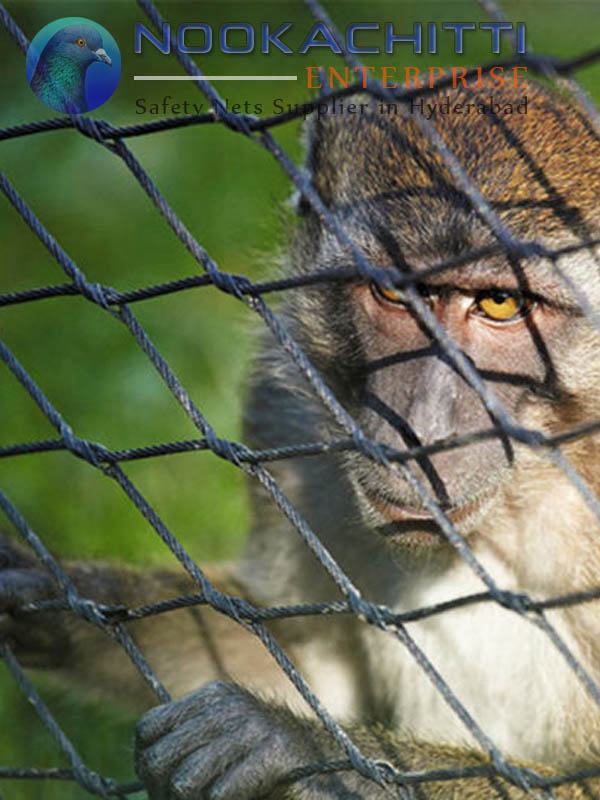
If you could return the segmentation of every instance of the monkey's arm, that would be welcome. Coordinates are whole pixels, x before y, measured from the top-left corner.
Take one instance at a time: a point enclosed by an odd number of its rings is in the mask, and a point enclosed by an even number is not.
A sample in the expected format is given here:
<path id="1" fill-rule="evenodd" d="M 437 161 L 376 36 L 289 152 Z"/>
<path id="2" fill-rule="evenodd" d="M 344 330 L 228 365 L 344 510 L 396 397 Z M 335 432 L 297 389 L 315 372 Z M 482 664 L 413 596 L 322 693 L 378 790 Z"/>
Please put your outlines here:
<path id="1" fill-rule="evenodd" d="M 141 709 L 155 703 L 156 699 L 120 645 L 103 631 L 69 611 L 21 613 L 17 610 L 29 603 L 62 596 L 54 580 L 34 559 L 6 538 L 0 536 L 0 640 L 9 641 L 23 666 L 52 669 L 52 674 L 82 688 L 86 693 L 95 692 Z M 127 623 L 127 629 L 162 682 L 175 697 L 214 679 L 238 680 L 257 689 L 289 693 L 291 685 L 257 638 L 226 617 L 205 606 L 195 606 Z M 66 570 L 82 597 L 110 605 L 122 604 L 130 608 L 183 595 L 199 593 L 199 588 L 181 571 L 161 569 L 140 571 L 119 565 L 74 562 L 66 565 Z M 242 591 L 226 565 L 214 565 L 205 571 L 217 589 L 232 595 L 240 595 Z"/>
<path id="2" fill-rule="evenodd" d="M 138 725 L 136 747 L 136 770 L 148 789 L 150 800 L 197 800 L 201 797 L 207 800 L 315 800 L 352 799 L 385 800 L 398 795 L 393 784 L 379 785 L 352 770 L 313 776 L 290 783 L 281 779 L 299 767 L 326 761 L 345 759 L 346 755 L 319 723 L 297 717 L 288 709 L 266 703 L 237 685 L 215 682 L 176 702 L 158 707 L 147 713 Z M 433 770 L 484 766 L 489 763 L 485 756 L 474 751 L 401 738 L 380 726 L 365 727 L 349 726 L 347 731 L 365 755 L 388 762 L 401 771 L 417 772 Z M 520 800 L 533 795 L 496 777 L 483 776 L 413 785 L 410 797 L 417 800 Z M 557 800 L 588 800 L 600 787 L 600 779 L 555 787 L 551 796 Z M 544 767 L 535 769 L 539 774 L 550 775 L 551 771 Z"/>

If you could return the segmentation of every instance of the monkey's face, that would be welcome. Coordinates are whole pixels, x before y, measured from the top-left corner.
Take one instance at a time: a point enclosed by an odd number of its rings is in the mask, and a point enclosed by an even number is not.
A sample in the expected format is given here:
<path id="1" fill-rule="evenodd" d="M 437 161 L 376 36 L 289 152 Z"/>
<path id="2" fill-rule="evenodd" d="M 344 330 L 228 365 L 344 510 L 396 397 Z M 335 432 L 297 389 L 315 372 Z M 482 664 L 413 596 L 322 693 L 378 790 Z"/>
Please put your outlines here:
<path id="1" fill-rule="evenodd" d="M 429 497 L 436 501 L 463 533 L 469 533 L 491 510 L 516 471 L 531 463 L 530 451 L 511 442 L 430 328 L 435 319 L 457 350 L 478 371 L 481 386 L 493 392 L 508 415 L 520 425 L 553 433 L 600 413 L 600 343 L 569 285 L 583 287 L 591 306 L 600 307 L 599 248 L 590 246 L 557 260 L 512 260 L 503 252 L 474 259 L 460 267 L 434 273 L 427 270 L 451 258 L 499 244 L 498 240 L 456 184 L 446 165 L 409 115 L 392 117 L 372 103 L 367 114 L 341 120 L 334 117 L 319 120 L 309 132 L 309 166 L 313 183 L 338 223 L 370 262 L 379 268 L 394 267 L 415 277 L 415 291 L 424 315 L 403 291 L 383 291 L 365 283 L 311 290 L 299 312 L 305 346 L 368 437 L 399 450 L 422 448 L 408 465 Z M 466 121 L 454 115 L 433 116 L 431 122 L 514 238 L 542 243 L 550 250 L 597 238 L 600 142 L 575 110 L 558 97 L 531 86 L 528 115 L 501 118 L 482 115 Z M 422 492 L 401 465 L 381 466 L 354 452 L 345 462 L 365 519 L 395 539 L 404 531 L 415 531 L 420 542 L 436 529 Z M 308 218 L 294 254 L 299 270 L 345 266 L 354 261 L 351 253 L 320 220 Z M 455 438 L 467 446 L 431 450 Z M 465 99 L 477 98 L 477 92 L 464 90 Z M 505 91 L 507 101 L 517 92 Z"/>
<path id="2" fill-rule="evenodd" d="M 461 267 L 415 283 L 414 293 L 425 312 L 424 317 L 414 309 L 406 290 L 384 289 L 362 282 L 312 293 L 315 300 L 320 295 L 321 308 L 312 317 L 312 354 L 337 394 L 369 438 L 397 451 L 416 450 L 417 456 L 405 464 L 422 485 L 421 491 L 400 462 L 382 466 L 355 452 L 343 457 L 364 520 L 393 544 L 424 547 L 443 543 L 424 494 L 435 501 L 464 535 L 470 533 L 488 513 L 500 513 L 501 494 L 524 469 L 538 470 L 545 454 L 513 443 L 432 330 L 432 319 L 439 324 L 459 354 L 476 369 L 481 381 L 517 425 L 554 434 L 600 413 L 597 391 L 586 392 L 600 377 L 600 339 L 549 262 L 525 263 L 518 271 L 501 255 Z M 383 251 L 373 244 L 368 258 L 384 268 L 389 263 Z M 589 292 L 600 295 L 598 281 L 588 281 Z"/>
<path id="3" fill-rule="evenodd" d="M 425 448 L 419 457 L 408 465 L 426 490 L 462 531 L 469 531 L 490 507 L 500 486 L 507 481 L 519 461 L 515 450 L 480 398 L 410 304 L 406 291 L 382 290 L 372 285 L 358 284 L 348 292 L 348 301 L 352 306 L 356 334 L 361 343 L 362 375 L 354 375 L 361 389 L 355 394 L 352 409 L 366 435 L 398 450 Z M 547 271 L 534 272 L 523 289 L 511 268 L 482 263 L 416 286 L 418 294 L 427 311 L 436 319 L 512 417 L 521 423 L 543 408 L 551 416 L 557 408 L 571 401 L 553 365 L 566 340 L 573 337 L 578 315 L 572 305 L 568 306 Z M 350 460 L 352 482 L 364 513 L 391 536 L 432 529 L 432 516 L 421 493 L 398 464 L 391 469 L 354 456 Z M 465 447 L 427 451 L 452 440 L 467 440 L 474 439 Z M 488 434 L 478 441 L 476 435 L 484 430 Z"/>

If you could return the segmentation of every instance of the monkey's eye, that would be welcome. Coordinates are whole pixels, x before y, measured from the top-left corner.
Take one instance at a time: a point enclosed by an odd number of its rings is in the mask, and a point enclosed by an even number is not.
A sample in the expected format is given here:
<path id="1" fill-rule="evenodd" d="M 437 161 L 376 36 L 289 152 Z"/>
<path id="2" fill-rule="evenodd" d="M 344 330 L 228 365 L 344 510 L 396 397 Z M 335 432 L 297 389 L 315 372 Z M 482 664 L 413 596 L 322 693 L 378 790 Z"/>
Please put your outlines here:
<path id="1" fill-rule="evenodd" d="M 480 291 L 475 298 L 476 313 L 490 320 L 503 323 L 517 321 L 526 315 L 533 305 L 532 299 L 524 296 L 520 293 L 497 289 Z"/>
<path id="2" fill-rule="evenodd" d="M 86 45 L 86 41 L 84 38 L 80 37 L 76 40 L 76 42 L 79 47 L 83 47 Z"/>
<path id="3" fill-rule="evenodd" d="M 404 289 L 380 287 L 374 283 L 370 285 L 375 296 L 395 305 L 409 305 L 408 296 Z M 429 291 L 425 285 L 419 285 L 416 287 L 421 297 L 425 299 L 429 297 Z"/>

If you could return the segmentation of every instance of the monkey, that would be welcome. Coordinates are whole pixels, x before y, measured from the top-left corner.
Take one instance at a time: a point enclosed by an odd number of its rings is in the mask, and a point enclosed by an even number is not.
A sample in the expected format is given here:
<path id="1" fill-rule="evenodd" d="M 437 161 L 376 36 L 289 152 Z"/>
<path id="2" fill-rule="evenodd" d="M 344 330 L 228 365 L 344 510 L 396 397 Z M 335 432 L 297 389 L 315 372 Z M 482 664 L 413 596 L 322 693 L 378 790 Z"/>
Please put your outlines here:
<path id="1" fill-rule="evenodd" d="M 292 276 L 353 264 L 351 241 L 374 266 L 410 275 L 414 289 L 364 278 L 307 285 L 289 292 L 280 317 L 365 436 L 391 449 L 421 448 L 491 428 L 495 435 L 475 439 L 468 446 L 416 455 L 407 470 L 376 462 L 356 450 L 288 458 L 267 465 L 276 481 L 366 599 L 401 613 L 482 591 L 481 579 L 448 538 L 417 487 L 424 486 L 498 586 L 539 600 L 593 588 L 600 584 L 600 526 L 589 504 L 549 451 L 508 437 L 411 299 L 416 295 L 519 426 L 553 436 L 600 416 L 600 335 L 571 286 L 581 287 L 592 308 L 599 307 L 600 141 L 578 104 L 558 92 L 530 82 L 526 113 L 433 114 L 430 123 L 513 237 L 565 252 L 554 260 L 538 250 L 526 258 L 497 246 L 497 238 L 412 114 L 389 115 L 373 100 L 366 100 L 365 113 L 348 116 L 322 114 L 309 122 L 306 137 L 306 178 L 349 241 L 343 241 L 302 194 L 287 261 Z M 555 786 L 551 792 L 538 792 L 486 774 L 414 784 L 398 795 L 399 786 L 376 783 L 353 769 L 284 780 L 297 766 L 344 759 L 346 753 L 315 717 L 255 635 L 210 608 L 194 608 L 131 623 L 134 638 L 175 700 L 145 712 L 137 726 L 135 766 L 152 800 L 287 800 L 407 797 L 430 800 L 548 797 L 573 800 L 600 796 L 600 777 Z M 544 776 L 595 766 L 600 756 L 600 710 L 545 630 L 497 602 L 478 602 L 411 623 L 411 635 L 485 733 L 506 756 Z M 365 755 L 407 772 L 490 765 L 489 759 L 413 657 L 395 638 L 351 615 L 282 619 L 269 627 L 311 687 Z M 154 701 L 122 651 L 91 626 L 60 612 L 22 613 L 26 603 L 58 595 L 52 578 L 6 536 L 0 546 L 0 634 L 26 666 L 46 668 L 144 708 Z M 246 549 L 236 563 L 205 566 L 218 589 L 261 606 L 340 600 L 339 589 L 259 483 L 251 481 L 252 521 Z M 345 433 L 272 337 L 265 335 L 251 380 L 244 416 L 244 442 L 257 449 L 344 437 Z M 133 606 L 195 591 L 192 580 L 169 569 L 141 572 L 124 566 L 76 562 L 66 566 L 80 593 L 99 602 Z M 591 601 L 546 611 L 551 624 L 593 681 L 600 681 L 600 617 Z M 593 493 L 600 490 L 598 437 L 565 437 L 560 450 Z M 462 88 L 452 92 L 452 102 L 489 101 L 489 88 Z M 522 100 L 523 89 L 493 90 L 502 108 Z M 440 271 L 431 267 L 474 250 L 481 255 Z"/>

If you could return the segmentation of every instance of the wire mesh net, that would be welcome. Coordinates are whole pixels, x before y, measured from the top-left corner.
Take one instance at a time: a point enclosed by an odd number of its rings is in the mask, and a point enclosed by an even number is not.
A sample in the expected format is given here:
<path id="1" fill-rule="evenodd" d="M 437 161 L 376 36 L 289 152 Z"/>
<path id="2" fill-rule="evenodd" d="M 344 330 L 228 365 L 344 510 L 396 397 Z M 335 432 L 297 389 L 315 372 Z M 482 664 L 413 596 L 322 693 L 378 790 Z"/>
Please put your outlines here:
<path id="1" fill-rule="evenodd" d="M 90 281 L 1 172 L 0 189 L 66 274 L 68 282 L 0 295 L 0 307 L 34 302 L 53 297 L 80 295 L 125 326 L 200 434 L 199 438 L 117 451 L 78 436 L 14 353 L 0 340 L 0 358 L 58 432 L 56 438 L 0 447 L 0 458 L 65 449 L 114 480 L 168 547 L 197 586 L 197 593 L 135 608 L 103 605 L 84 596 L 8 497 L 0 490 L 0 507 L 63 591 L 60 599 L 34 603 L 27 611 L 51 609 L 74 613 L 118 641 L 160 703 L 171 699 L 126 627 L 130 621 L 195 605 L 208 605 L 253 631 L 347 756 L 344 761 L 299 765 L 294 777 L 321 772 L 352 769 L 373 781 L 401 788 L 474 776 L 500 777 L 527 791 L 551 791 L 551 787 L 600 775 L 600 767 L 568 775 L 542 776 L 507 760 L 446 683 L 443 663 L 435 668 L 409 632 L 409 623 L 477 603 L 495 602 L 542 630 L 586 689 L 591 703 L 600 703 L 600 688 L 545 615 L 547 610 L 568 607 L 600 598 L 600 587 L 542 600 L 504 589 L 487 571 L 413 467 L 420 457 L 470 444 L 501 432 L 516 443 L 544 452 L 566 476 L 600 521 L 600 503 L 561 450 L 561 445 L 597 431 L 600 421 L 593 420 L 553 436 L 518 425 L 423 301 L 414 283 L 495 252 L 507 252 L 512 259 L 547 258 L 593 324 L 600 329 L 600 322 L 581 287 L 574 285 L 560 268 L 560 256 L 600 244 L 589 238 L 554 250 L 535 241 L 516 238 L 468 175 L 459 159 L 425 118 L 417 117 L 423 135 L 440 155 L 454 181 L 495 236 L 496 243 L 485 250 L 453 256 L 415 278 L 398 269 L 381 269 L 371 263 L 274 137 L 272 129 L 306 114 L 306 107 L 263 118 L 230 112 L 210 82 L 197 84 L 212 106 L 208 113 L 118 127 L 107 121 L 79 115 L 23 124 L 0 130 L 0 140 L 37 135 L 51 130 L 73 128 L 121 160 L 202 270 L 204 274 L 123 292 Z M 369 438 L 339 401 L 265 298 L 271 293 L 333 281 L 346 282 L 358 279 L 383 287 L 404 288 L 411 306 L 446 353 L 456 370 L 476 392 L 495 424 L 490 430 L 431 445 L 398 450 Z M 221 124 L 263 147 L 278 162 L 307 204 L 352 256 L 353 265 L 259 283 L 221 269 L 178 216 L 125 142 L 129 137 L 146 136 L 162 129 Z M 397 465 L 446 538 L 482 582 L 485 591 L 404 613 L 364 600 L 350 576 L 343 571 L 270 474 L 269 463 L 281 459 L 352 450 L 379 466 Z M 345 436 L 335 440 L 304 442 L 259 451 L 218 436 L 140 324 L 132 308 L 150 298 L 210 285 L 237 299 L 262 320 Z M 404 772 L 363 754 L 310 688 L 266 626 L 269 621 L 298 615 L 349 614 L 399 640 L 397 646 L 406 648 L 486 754 L 490 764 L 468 768 L 440 768 L 432 772 Z M 205 449 L 239 468 L 261 484 L 345 597 L 342 601 L 263 608 L 217 590 L 126 473 L 125 466 L 130 461 Z M 90 769 L 37 691 L 7 644 L 2 644 L 0 654 L 20 688 L 68 759 L 71 768 L 0 768 L 0 779 L 73 780 L 91 796 L 126 796 L 142 789 L 139 783 L 125 785 Z M 598 132 L 600 115 L 573 77 L 575 70 L 600 58 L 600 50 L 565 60 L 533 53 L 517 54 L 504 65 L 525 65 L 532 71 L 567 88 L 587 112 L 590 125 Z M 430 91 L 419 87 L 391 90 L 370 79 L 366 90 L 361 83 L 326 93 L 325 100 L 365 92 L 385 102 L 408 103 Z M 6 9 L 0 5 L 0 20 L 24 54 L 29 42 Z M 343 39 L 319 3 L 308 0 L 304 3 L 315 19 L 326 24 L 343 47 Z M 139 6 L 159 31 L 164 22 L 151 0 L 138 0 Z M 202 76 L 193 60 L 174 46 L 172 50 L 188 75 Z M 504 20 L 501 10 L 490 0 L 480 3 L 494 21 Z M 361 67 L 353 56 L 346 55 L 350 68 Z M 439 79 L 435 91 L 449 85 L 450 79 Z"/>

